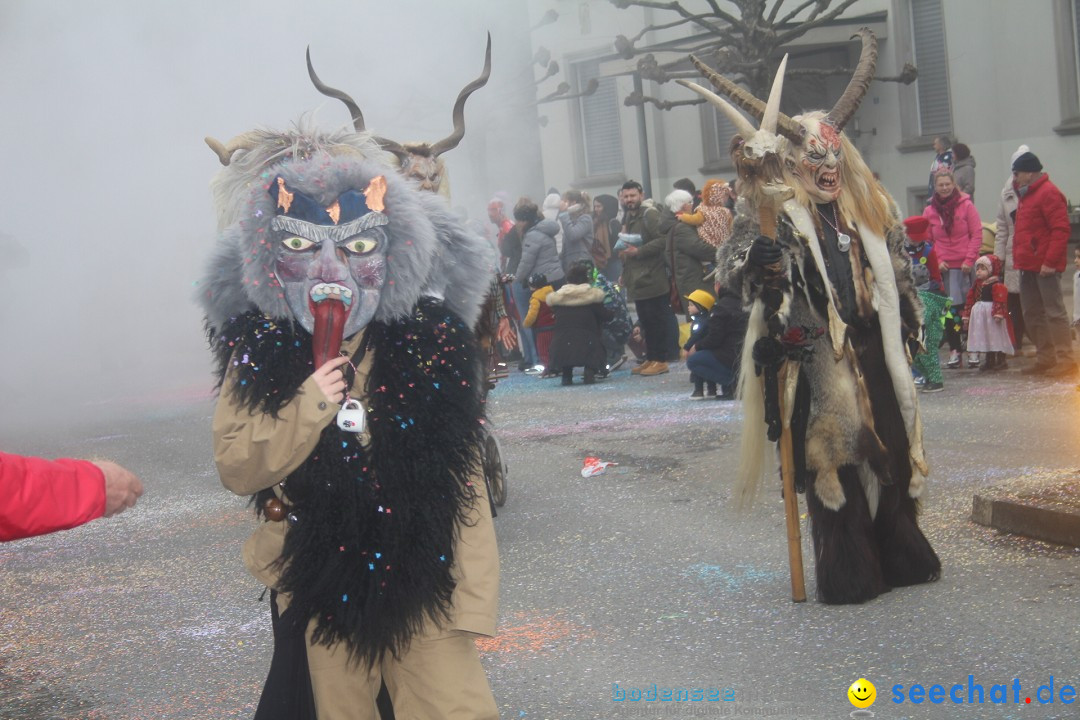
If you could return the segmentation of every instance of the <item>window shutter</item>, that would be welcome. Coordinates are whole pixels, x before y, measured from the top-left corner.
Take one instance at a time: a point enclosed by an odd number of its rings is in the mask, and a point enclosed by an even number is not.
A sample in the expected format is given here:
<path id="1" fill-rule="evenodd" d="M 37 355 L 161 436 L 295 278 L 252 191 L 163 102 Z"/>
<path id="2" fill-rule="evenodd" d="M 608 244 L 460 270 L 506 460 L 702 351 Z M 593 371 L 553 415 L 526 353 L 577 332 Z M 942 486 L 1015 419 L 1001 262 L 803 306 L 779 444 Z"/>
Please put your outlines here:
<path id="1" fill-rule="evenodd" d="M 1073 0 L 1072 6 L 1073 24 L 1073 41 L 1074 61 L 1077 71 L 1077 77 L 1080 78 L 1080 0 Z"/>
<path id="2" fill-rule="evenodd" d="M 585 88 L 590 79 L 599 78 L 599 87 L 594 94 L 577 99 L 582 145 L 580 152 L 583 161 L 585 176 L 590 177 L 623 173 L 623 157 L 619 107 L 615 77 L 599 77 L 599 60 L 591 60 L 574 64 L 578 92 Z"/>
<path id="3" fill-rule="evenodd" d="M 920 127 L 920 135 L 925 136 L 950 133 L 952 129 L 945 31 L 941 0 L 911 0 L 912 36 L 914 41 L 915 61 L 918 68 L 917 92 Z"/>
<path id="4" fill-rule="evenodd" d="M 703 121 L 705 140 L 706 162 L 710 165 L 726 169 L 732 166 L 728 150 L 732 138 L 737 132 L 735 125 L 721 112 L 710 103 L 704 103 L 703 108 Z"/>

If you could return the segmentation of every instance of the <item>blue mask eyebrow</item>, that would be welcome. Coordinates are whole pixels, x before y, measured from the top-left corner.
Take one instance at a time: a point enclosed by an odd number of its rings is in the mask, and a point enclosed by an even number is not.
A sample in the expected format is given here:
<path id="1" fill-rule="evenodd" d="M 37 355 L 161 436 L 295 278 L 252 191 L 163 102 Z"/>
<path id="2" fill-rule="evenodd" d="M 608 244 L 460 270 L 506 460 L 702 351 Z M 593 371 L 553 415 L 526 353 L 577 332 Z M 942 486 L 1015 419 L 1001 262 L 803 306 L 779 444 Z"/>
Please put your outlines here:
<path id="1" fill-rule="evenodd" d="M 314 199 L 301 192 L 290 187 L 284 179 L 278 176 L 270 184 L 267 191 L 275 203 L 275 212 L 277 216 L 294 218 L 316 225 L 338 225 L 351 222 L 374 212 L 368 205 L 365 194 L 356 190 L 349 190 L 340 194 L 333 205 L 337 205 L 338 216 L 336 220 L 330 215 L 330 207 L 325 207 Z"/>

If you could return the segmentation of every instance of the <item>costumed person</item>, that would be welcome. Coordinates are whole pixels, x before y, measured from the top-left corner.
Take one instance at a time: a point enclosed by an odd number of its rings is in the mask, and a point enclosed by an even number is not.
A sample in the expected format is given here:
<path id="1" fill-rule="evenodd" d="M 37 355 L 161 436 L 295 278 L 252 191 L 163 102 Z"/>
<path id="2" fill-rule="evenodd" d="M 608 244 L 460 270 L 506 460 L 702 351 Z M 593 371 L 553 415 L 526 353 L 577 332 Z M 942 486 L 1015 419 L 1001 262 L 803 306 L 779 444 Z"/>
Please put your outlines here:
<path id="1" fill-rule="evenodd" d="M 911 263 L 913 281 L 923 308 L 923 346 L 914 357 L 914 367 L 920 374 L 923 392 L 934 393 L 944 389 L 939 350 L 945 321 L 941 313 L 949 304 L 949 297 L 945 292 L 937 256 L 933 246 L 929 241 L 929 221 L 923 216 L 912 216 L 903 220 L 907 239 L 905 248 Z"/>
<path id="2" fill-rule="evenodd" d="M 220 393 L 213 420 L 214 456 L 223 485 L 238 495 L 253 495 L 259 526 L 243 547 L 244 565 L 269 590 L 275 641 L 274 656 L 255 718 L 376 719 L 376 694 L 384 681 L 398 717 L 446 717 L 458 711 L 472 718 L 497 718 L 498 712 L 472 638 L 495 633 L 499 556 L 479 461 L 484 434 L 480 351 L 472 332 L 495 262 L 493 247 L 451 214 L 444 199 L 402 180 L 367 134 L 319 132 L 300 127 L 289 132 L 253 131 L 217 147 L 224 166 L 213 184 L 221 235 L 199 292 L 219 376 Z"/>
<path id="3" fill-rule="evenodd" d="M 528 314 L 523 322 L 524 326 L 533 330 L 535 337 L 540 367 L 540 372 L 531 374 L 541 374 L 546 369 L 551 367 L 549 353 L 555 322 L 554 314 L 546 302 L 546 297 L 555 290 L 544 274 L 536 273 L 529 278 L 529 285 L 532 290 Z"/>
<path id="4" fill-rule="evenodd" d="M 573 385 L 573 367 L 582 367 L 584 371 L 583 384 L 595 384 L 597 374 L 605 365 L 606 356 L 602 341 L 601 330 L 604 322 L 611 318 L 611 313 L 604 306 L 604 291 L 589 284 L 589 271 L 592 265 L 590 260 L 588 264 L 580 262 L 570 266 L 567 275 L 567 282 L 559 289 L 547 294 L 544 301 L 554 313 L 555 321 L 550 353 L 551 368 L 561 372 L 563 386 Z"/>
<path id="5" fill-rule="evenodd" d="M 520 283 L 514 282 L 522 252 L 522 236 L 517 223 L 505 217 L 505 202 L 502 197 L 497 196 L 489 202 L 488 210 L 489 218 L 498 228 L 498 244 L 501 260 L 501 281 L 505 298 L 511 301 L 512 312 L 519 336 L 519 345 L 522 357 L 518 367 L 519 371 L 525 371 L 539 364 L 532 330 L 524 326 L 523 321 L 529 301 L 529 291 Z"/>
<path id="6" fill-rule="evenodd" d="M 734 400 L 742 350 L 748 322 L 748 313 L 744 310 L 741 296 L 718 283 L 715 287 L 717 294 L 708 315 L 704 333 L 695 343 L 693 352 L 687 358 L 687 367 L 694 376 L 705 379 L 710 389 L 709 395 L 718 400 Z M 695 293 L 689 298 L 694 302 L 694 295 L 703 300 L 713 297 L 702 290 L 701 294 Z M 717 385 L 721 388 L 719 393 L 713 392 Z"/>
<path id="7" fill-rule="evenodd" d="M 917 523 L 918 505 L 929 469 L 923 454 L 921 418 L 910 369 L 910 348 L 916 346 L 923 313 L 912 281 L 903 228 L 896 209 L 842 129 L 857 108 L 874 74 L 876 43 L 870 30 L 862 29 L 862 55 L 851 82 L 832 110 L 790 118 L 778 112 L 784 62 L 766 104 L 695 59 L 695 64 L 717 88 L 762 122 L 760 132 L 719 96 L 698 87 L 738 128 L 732 151 L 740 174 L 739 203 L 732 238 L 721 251 L 726 286 L 740 292 L 751 309 L 739 382 L 745 422 L 737 492 L 742 499 L 754 497 L 765 467 L 764 442 L 790 432 L 795 487 L 805 488 L 814 548 L 817 598 L 826 603 L 861 603 L 894 587 L 934 581 L 940 576 L 941 563 Z M 781 401 L 791 414 L 789 427 L 779 408 Z"/>
<path id="8" fill-rule="evenodd" d="M 696 227 L 699 239 L 718 250 L 731 235 L 733 215 L 728 206 L 734 196 L 728 183 L 724 180 L 710 179 L 706 183 L 702 192 L 702 200 L 694 212 L 679 215 L 680 221 Z"/>
<path id="9" fill-rule="evenodd" d="M 1004 370 L 1007 366 L 1006 355 L 1012 355 L 1014 351 L 1013 331 L 1008 313 L 1008 289 L 1002 281 L 1003 264 L 997 256 L 990 254 L 977 259 L 975 265 L 975 281 L 968 293 L 962 319 L 968 336 L 968 351 L 984 353 L 984 358 L 979 372 Z"/>
<path id="10" fill-rule="evenodd" d="M 604 291 L 604 306 L 610 313 L 610 318 L 602 325 L 602 341 L 606 355 L 606 363 L 596 376 L 603 378 L 621 367 L 627 361 L 628 357 L 625 352 L 626 344 L 630 336 L 633 326 L 626 303 L 618 287 L 611 282 L 595 265 L 588 261 L 583 261 L 589 277 L 589 284 Z"/>
<path id="11" fill-rule="evenodd" d="M 490 276 L 488 291 L 479 318 L 473 330 L 480 347 L 486 355 L 485 366 L 489 373 L 489 380 L 500 379 L 507 376 L 506 365 L 503 358 L 517 347 L 518 340 L 512 325 L 505 300 L 504 288 L 500 274 L 496 272 Z"/>

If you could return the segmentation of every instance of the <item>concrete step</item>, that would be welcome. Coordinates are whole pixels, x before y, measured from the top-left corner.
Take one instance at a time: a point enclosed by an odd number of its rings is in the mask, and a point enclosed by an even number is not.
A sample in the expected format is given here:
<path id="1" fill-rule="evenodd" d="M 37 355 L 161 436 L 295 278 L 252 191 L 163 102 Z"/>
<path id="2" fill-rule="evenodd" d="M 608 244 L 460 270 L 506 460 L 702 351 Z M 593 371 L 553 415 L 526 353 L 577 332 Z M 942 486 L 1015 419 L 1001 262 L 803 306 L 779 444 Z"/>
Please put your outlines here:
<path id="1" fill-rule="evenodd" d="M 1013 481 L 1006 485 L 990 486 L 974 495 L 972 517 L 974 522 L 1000 530 L 1044 541 L 1080 548 L 1080 471 L 1042 473 Z"/>

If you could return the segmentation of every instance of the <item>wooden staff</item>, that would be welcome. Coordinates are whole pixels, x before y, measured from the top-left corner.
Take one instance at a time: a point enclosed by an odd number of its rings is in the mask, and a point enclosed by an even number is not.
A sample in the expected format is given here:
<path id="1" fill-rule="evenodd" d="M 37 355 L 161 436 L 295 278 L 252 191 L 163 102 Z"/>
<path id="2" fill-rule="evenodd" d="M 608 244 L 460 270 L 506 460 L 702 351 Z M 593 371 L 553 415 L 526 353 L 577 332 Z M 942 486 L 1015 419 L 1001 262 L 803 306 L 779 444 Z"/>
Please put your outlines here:
<path id="1" fill-rule="evenodd" d="M 797 383 L 798 363 L 792 360 L 785 360 L 778 374 L 778 399 L 781 422 L 781 432 L 779 443 L 782 483 L 787 533 L 789 562 L 792 591 L 792 601 L 805 603 L 806 597 L 801 546 L 801 536 L 798 501 L 794 481 L 794 468 L 793 445 L 790 423 L 790 415 L 787 411 L 786 402 L 791 401 L 786 396 L 789 372 L 794 374 L 790 379 L 792 384 Z M 776 242 L 776 208 L 770 203 L 759 208 L 760 233 Z"/>

